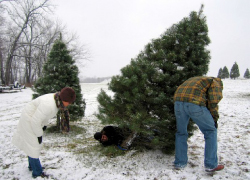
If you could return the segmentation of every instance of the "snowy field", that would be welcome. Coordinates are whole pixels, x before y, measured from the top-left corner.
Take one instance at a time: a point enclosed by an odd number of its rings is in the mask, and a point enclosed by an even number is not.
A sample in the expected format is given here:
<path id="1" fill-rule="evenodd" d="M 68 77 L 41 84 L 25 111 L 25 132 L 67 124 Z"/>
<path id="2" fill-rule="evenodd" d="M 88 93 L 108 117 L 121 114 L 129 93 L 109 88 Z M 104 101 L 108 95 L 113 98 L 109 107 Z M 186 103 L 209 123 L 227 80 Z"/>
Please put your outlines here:
<path id="1" fill-rule="evenodd" d="M 211 180 L 243 180 L 250 179 L 250 80 L 232 80 L 228 79 L 224 81 L 224 97 L 220 104 L 220 117 L 218 125 L 218 157 L 220 162 L 226 166 L 224 170 L 213 174 L 209 174 L 204 171 L 203 159 L 204 145 L 203 136 L 198 129 L 188 141 L 189 147 L 189 162 L 186 168 L 182 170 L 174 170 L 172 164 L 174 160 L 174 156 L 164 154 L 159 151 L 153 151 L 137 152 L 134 150 L 127 151 L 125 155 L 116 157 L 115 158 L 104 156 L 95 150 L 101 147 L 93 138 L 93 134 L 98 131 L 103 127 L 93 114 L 97 111 L 97 103 L 96 98 L 101 88 L 107 91 L 107 86 L 105 83 L 99 84 L 82 84 L 82 92 L 87 104 L 86 115 L 81 122 L 73 123 L 83 128 L 82 133 L 65 135 L 50 133 L 45 133 L 43 140 L 43 145 L 42 154 L 40 158 L 42 164 L 45 168 L 45 172 L 50 175 L 49 179 L 64 180 L 145 180 L 203 180 L 207 179 Z M 1 102 L 0 107 L 0 179 L 9 180 L 26 180 L 31 179 L 31 173 L 28 169 L 27 156 L 10 143 L 13 133 L 16 128 L 21 112 L 25 104 L 31 100 L 32 89 L 25 89 L 20 92 L 12 93 L 0 93 Z M 55 120 L 50 120 L 51 125 L 55 124 Z"/>

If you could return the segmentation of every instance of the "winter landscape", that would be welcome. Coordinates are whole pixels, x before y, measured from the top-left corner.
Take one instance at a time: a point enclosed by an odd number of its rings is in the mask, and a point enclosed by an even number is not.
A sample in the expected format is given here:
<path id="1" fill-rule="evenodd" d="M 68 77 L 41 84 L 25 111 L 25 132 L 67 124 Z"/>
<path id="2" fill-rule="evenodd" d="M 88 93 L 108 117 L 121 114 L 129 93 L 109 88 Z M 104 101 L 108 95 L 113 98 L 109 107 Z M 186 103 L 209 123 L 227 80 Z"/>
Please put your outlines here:
<path id="1" fill-rule="evenodd" d="M 225 170 L 210 175 L 204 171 L 203 159 L 204 141 L 202 133 L 197 129 L 188 142 L 189 146 L 189 162 L 187 167 L 182 170 L 174 170 L 172 164 L 174 160 L 174 155 L 168 155 L 164 154 L 160 151 L 148 150 L 143 152 L 139 152 L 133 149 L 126 152 L 124 156 L 110 157 L 112 156 L 105 156 L 99 151 L 102 147 L 94 140 L 93 135 L 95 132 L 101 130 L 103 126 L 95 116 L 98 105 L 96 98 L 101 89 L 108 91 L 107 83 L 89 84 L 81 84 L 82 93 L 87 105 L 84 117 L 81 122 L 71 123 L 72 127 L 75 125 L 82 128 L 82 132 L 78 133 L 71 132 L 67 135 L 63 135 L 58 133 L 45 133 L 43 139 L 43 147 L 40 159 L 46 173 L 50 175 L 49 179 L 64 180 L 143 180 L 147 179 L 152 180 L 203 180 L 208 179 L 219 180 L 223 179 L 242 180 L 250 179 L 250 122 L 249 118 L 250 112 L 250 80 L 240 79 L 235 80 L 227 79 L 224 82 L 223 98 L 219 105 L 220 118 L 218 125 L 218 157 L 220 162 L 225 165 Z M 17 125 L 22 110 L 26 103 L 31 100 L 32 90 L 28 87 L 20 92 L 10 93 L 0 93 L 0 97 L 1 101 L 0 108 L 0 179 L 25 180 L 32 179 L 30 170 L 28 170 L 27 157 L 24 153 L 11 144 L 11 139 Z M 50 122 L 50 127 L 56 123 L 53 118 Z"/>

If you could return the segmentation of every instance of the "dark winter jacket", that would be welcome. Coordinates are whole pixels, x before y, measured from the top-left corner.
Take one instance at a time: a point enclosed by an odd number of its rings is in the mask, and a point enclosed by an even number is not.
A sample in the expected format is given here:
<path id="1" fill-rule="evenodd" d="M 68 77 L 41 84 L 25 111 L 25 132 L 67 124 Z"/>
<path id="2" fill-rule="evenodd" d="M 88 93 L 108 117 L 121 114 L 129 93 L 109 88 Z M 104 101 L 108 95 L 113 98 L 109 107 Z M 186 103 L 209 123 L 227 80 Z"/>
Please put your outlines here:
<path id="1" fill-rule="evenodd" d="M 113 126 L 106 126 L 102 129 L 101 134 L 108 136 L 106 137 L 108 137 L 108 141 L 104 142 L 99 141 L 105 146 L 108 146 L 113 144 L 116 145 L 120 145 L 124 139 L 124 136 L 121 129 L 117 127 Z"/>

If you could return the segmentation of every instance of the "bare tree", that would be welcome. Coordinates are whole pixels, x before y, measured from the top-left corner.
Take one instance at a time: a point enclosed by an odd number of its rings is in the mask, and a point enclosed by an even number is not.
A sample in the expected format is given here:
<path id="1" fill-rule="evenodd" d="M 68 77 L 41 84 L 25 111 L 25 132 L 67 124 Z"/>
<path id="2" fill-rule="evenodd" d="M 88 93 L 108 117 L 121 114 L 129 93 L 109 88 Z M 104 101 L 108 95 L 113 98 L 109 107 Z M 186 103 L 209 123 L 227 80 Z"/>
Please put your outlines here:
<path id="1" fill-rule="evenodd" d="M 76 62 L 77 65 L 83 67 L 86 65 L 84 64 L 86 61 L 90 61 L 90 54 L 88 50 L 86 45 L 79 42 L 79 36 L 75 33 L 70 33 L 70 34 L 65 31 L 65 29 L 62 29 L 63 39 L 65 43 L 68 47 L 69 51 L 70 49 L 70 54 Z"/>
<path id="2" fill-rule="evenodd" d="M 34 71 L 33 78 L 35 81 L 36 77 L 41 77 L 42 75 L 42 69 L 44 64 L 47 60 L 47 57 L 50 50 L 55 40 L 58 38 L 62 27 L 58 24 L 53 22 L 48 19 L 47 19 L 41 27 L 40 25 L 40 32 L 39 32 L 42 37 L 38 38 L 36 42 L 36 43 L 40 45 L 41 46 L 37 46 L 37 50 L 36 53 L 33 54 L 34 58 Z"/>
<path id="3" fill-rule="evenodd" d="M 37 73 L 35 77 L 39 77 L 43 76 L 42 71 L 43 65 L 47 60 L 48 54 L 53 44 L 56 39 L 60 38 L 60 34 L 63 34 L 63 40 L 67 46 L 70 51 L 70 54 L 76 62 L 78 66 L 84 66 L 84 61 L 89 60 L 90 56 L 86 46 L 79 42 L 79 38 L 76 33 L 70 33 L 67 31 L 67 27 L 57 20 L 58 21 L 52 21 L 48 20 L 43 22 L 47 24 L 42 24 L 44 25 L 40 27 L 40 33 L 42 36 L 37 43 L 41 45 L 38 52 L 32 55 L 37 56 L 34 58 L 34 62 L 36 65 L 34 68 L 35 72 Z"/>
<path id="4" fill-rule="evenodd" d="M 22 34 L 23 34 L 27 27 L 30 22 L 38 17 L 44 17 L 45 12 L 50 11 L 51 5 L 49 4 L 49 0 L 38 1 L 36 0 L 22 0 L 18 1 L 10 2 L 11 6 L 10 7 L 12 8 L 8 9 L 8 13 L 14 24 L 17 32 L 16 34 L 13 34 L 13 40 L 10 47 L 9 52 L 6 63 L 5 76 L 5 80 L 6 84 L 9 84 L 11 80 L 11 72 L 13 57 L 18 45 L 18 41 L 19 41 Z"/>
<path id="5" fill-rule="evenodd" d="M 1 78 L 0 80 L 1 80 L 0 84 L 3 83 L 4 83 L 4 75 L 3 60 L 3 45 L 4 39 L 3 41 L 3 36 L 2 31 L 3 33 L 4 18 L 2 15 L 4 14 L 2 12 L 0 15 L 0 74 Z M 0 4 L 0 11 L 3 12 L 4 12 L 4 8 L 2 4 Z"/>
<path id="6" fill-rule="evenodd" d="M 59 38 L 60 34 L 63 34 L 63 39 L 69 50 L 71 55 L 76 61 L 78 66 L 84 66 L 83 62 L 90 59 L 86 47 L 79 42 L 79 37 L 74 33 L 68 33 L 67 28 L 58 20 L 53 20 L 48 12 L 52 12 L 53 5 L 48 3 L 49 0 L 25 0 L 23 1 L 17 0 L 13 2 L 8 2 L 7 10 L 9 19 L 5 26 L 6 32 L 4 36 L 7 40 L 4 41 L 5 51 L 6 52 L 3 56 L 2 61 L 0 56 L 2 74 L 1 77 L 3 82 L 5 80 L 6 84 L 18 80 L 22 83 L 26 83 L 31 84 L 43 75 L 42 69 L 44 64 L 47 60 L 49 52 L 55 40 Z M 1 40 L 0 42 L 0 49 L 1 47 Z"/>

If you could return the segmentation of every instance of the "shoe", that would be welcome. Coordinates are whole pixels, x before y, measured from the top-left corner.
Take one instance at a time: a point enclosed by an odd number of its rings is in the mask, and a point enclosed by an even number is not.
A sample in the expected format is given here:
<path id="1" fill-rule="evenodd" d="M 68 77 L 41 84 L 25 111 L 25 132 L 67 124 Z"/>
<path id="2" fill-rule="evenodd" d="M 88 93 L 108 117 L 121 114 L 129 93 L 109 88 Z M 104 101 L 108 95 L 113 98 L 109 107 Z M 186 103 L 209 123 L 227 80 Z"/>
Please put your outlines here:
<path id="1" fill-rule="evenodd" d="M 40 177 L 44 178 L 48 178 L 50 176 L 48 175 L 43 172 L 42 173 L 42 174 L 38 176 L 31 176 L 34 178 Z"/>
<path id="2" fill-rule="evenodd" d="M 43 172 L 40 176 L 43 178 L 48 178 L 50 176 L 48 175 Z"/>
<path id="3" fill-rule="evenodd" d="M 174 169 L 179 170 L 185 169 L 184 168 L 188 165 L 184 164 L 186 165 L 174 165 Z"/>
<path id="4" fill-rule="evenodd" d="M 218 165 L 216 168 L 212 169 L 206 168 L 205 171 L 208 172 L 212 172 L 219 171 L 224 169 L 224 165 Z"/>
<path id="5" fill-rule="evenodd" d="M 174 167 L 175 170 L 181 170 L 185 168 L 186 167 Z"/>

